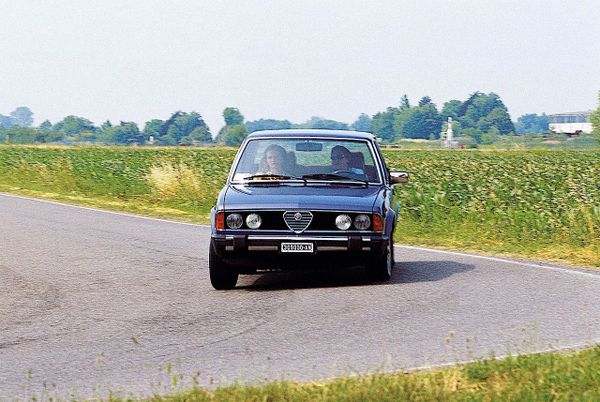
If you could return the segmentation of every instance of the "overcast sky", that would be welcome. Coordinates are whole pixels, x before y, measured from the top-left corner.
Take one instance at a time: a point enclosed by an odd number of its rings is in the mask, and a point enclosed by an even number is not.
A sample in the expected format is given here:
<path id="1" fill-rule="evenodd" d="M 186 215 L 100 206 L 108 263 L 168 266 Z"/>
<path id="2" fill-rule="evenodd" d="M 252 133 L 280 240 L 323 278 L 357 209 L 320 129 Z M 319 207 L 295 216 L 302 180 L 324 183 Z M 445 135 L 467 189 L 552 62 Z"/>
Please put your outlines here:
<path id="1" fill-rule="evenodd" d="M 247 120 L 274 118 L 300 123 L 315 115 L 352 123 L 360 113 L 373 114 L 397 103 L 405 92 L 413 104 L 426 94 L 440 107 L 450 99 L 465 100 L 473 91 L 497 92 L 508 107 L 513 120 L 525 113 L 550 113 L 596 109 L 600 81 L 600 5 L 597 0 L 582 1 L 528 0 L 383 1 L 325 0 L 153 1 L 101 0 L 0 0 L 0 114 L 7 115 L 19 105 L 32 108 L 36 125 L 47 119 L 54 123 L 70 114 L 83 116 L 98 124 L 108 119 L 134 121 L 141 125 L 151 118 L 167 119 L 176 110 L 200 112 L 214 135 L 223 124 L 222 111 L 226 106 L 238 107 Z"/>

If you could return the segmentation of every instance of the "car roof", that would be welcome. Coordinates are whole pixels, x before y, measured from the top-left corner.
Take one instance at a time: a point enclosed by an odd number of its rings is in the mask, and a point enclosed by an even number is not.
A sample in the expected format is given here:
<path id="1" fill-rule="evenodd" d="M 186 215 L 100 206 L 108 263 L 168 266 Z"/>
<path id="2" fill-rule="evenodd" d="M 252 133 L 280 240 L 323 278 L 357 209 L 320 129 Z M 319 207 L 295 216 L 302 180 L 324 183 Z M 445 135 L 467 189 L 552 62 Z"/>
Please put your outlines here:
<path id="1" fill-rule="evenodd" d="M 259 137 L 263 138 L 266 137 L 275 137 L 279 138 L 284 137 L 299 137 L 330 138 L 337 138 L 360 139 L 374 140 L 373 134 L 365 132 L 344 130 L 316 129 L 282 129 L 278 130 L 267 130 L 255 131 L 248 135 L 248 139 Z"/>

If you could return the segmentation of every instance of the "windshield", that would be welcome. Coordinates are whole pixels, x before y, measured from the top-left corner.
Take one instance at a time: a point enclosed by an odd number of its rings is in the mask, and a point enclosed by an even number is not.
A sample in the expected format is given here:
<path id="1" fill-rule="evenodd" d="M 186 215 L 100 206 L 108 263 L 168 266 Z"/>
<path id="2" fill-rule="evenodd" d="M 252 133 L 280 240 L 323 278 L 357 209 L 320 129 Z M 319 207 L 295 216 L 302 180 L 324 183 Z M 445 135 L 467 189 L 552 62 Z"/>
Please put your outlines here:
<path id="1" fill-rule="evenodd" d="M 368 141 L 362 140 L 323 139 L 316 138 L 310 139 L 271 138 L 249 140 L 238 162 L 232 177 L 232 182 L 244 182 L 256 180 L 308 180 L 331 181 L 355 181 L 375 183 L 380 183 L 380 176 L 371 146 Z"/>

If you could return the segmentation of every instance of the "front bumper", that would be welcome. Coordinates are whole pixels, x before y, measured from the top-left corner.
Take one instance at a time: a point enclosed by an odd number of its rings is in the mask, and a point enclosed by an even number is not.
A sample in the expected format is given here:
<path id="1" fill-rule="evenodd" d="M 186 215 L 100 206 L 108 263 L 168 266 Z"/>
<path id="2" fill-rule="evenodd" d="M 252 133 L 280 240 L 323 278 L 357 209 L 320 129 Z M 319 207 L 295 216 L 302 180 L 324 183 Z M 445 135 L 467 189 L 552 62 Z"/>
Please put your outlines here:
<path id="1" fill-rule="evenodd" d="M 388 238 L 380 234 L 351 234 L 347 235 L 309 234 L 304 233 L 300 235 L 278 234 L 218 234 L 212 238 L 216 254 L 226 263 L 238 266 L 261 269 L 273 268 L 278 269 L 316 267 L 320 265 L 361 265 L 384 254 L 387 246 Z M 281 253 L 281 244 L 287 242 L 313 243 L 313 253 Z"/>

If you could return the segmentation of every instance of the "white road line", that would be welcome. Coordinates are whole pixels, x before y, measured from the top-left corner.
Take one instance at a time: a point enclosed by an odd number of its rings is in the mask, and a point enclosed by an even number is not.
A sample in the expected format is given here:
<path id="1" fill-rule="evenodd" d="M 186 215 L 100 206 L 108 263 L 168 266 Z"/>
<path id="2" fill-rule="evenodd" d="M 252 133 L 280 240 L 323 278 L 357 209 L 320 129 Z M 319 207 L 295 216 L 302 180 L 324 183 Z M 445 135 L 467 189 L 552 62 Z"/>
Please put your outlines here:
<path id="1" fill-rule="evenodd" d="M 570 353 L 593 347 L 600 344 L 600 339 L 596 339 L 596 340 L 579 343 L 561 347 L 549 347 L 533 352 L 517 352 L 513 354 L 503 354 L 498 356 L 477 358 L 445 363 L 406 368 L 402 370 L 391 371 L 388 373 L 397 373 L 408 372 L 423 371 L 441 368 L 445 368 L 475 363 L 490 359 L 500 361 L 512 357 L 528 355 L 535 355 L 549 353 Z"/>
<path id="2" fill-rule="evenodd" d="M 530 263 L 495 257 L 451 251 L 412 246 L 395 244 L 396 248 L 410 249 L 435 253 L 482 259 L 492 261 L 513 264 L 523 266 L 546 269 L 558 272 L 565 272 L 578 275 L 600 279 L 600 273 L 583 272 L 577 269 L 586 269 L 581 267 L 576 268 L 556 267 L 546 265 Z M 76 208 L 98 212 L 123 216 L 128 217 L 160 222 L 204 228 L 209 228 L 210 225 L 189 223 L 150 217 L 113 211 L 62 203 L 55 201 L 41 199 L 4 193 L 0 192 L 0 196 L 10 197 L 60 206 Z"/>
<path id="3" fill-rule="evenodd" d="M 568 272 L 574 274 L 600 279 L 600 272 L 596 273 L 580 271 L 579 269 L 586 269 L 581 267 L 575 267 L 571 268 L 563 267 L 557 267 L 539 264 L 523 262 L 519 261 L 495 257 L 451 251 L 426 248 L 414 246 L 402 245 L 396 244 L 396 248 L 402 248 L 444 254 L 454 255 L 464 257 L 468 257 L 481 259 L 498 262 L 507 263 L 529 267 L 540 268 L 561 272 Z"/>
<path id="4" fill-rule="evenodd" d="M 198 224 L 176 221 L 150 217 L 128 213 L 106 210 L 63 203 L 54 201 L 23 196 L 4 193 L 0 192 L 0 196 L 16 198 L 59 206 L 76 208 L 86 210 L 109 214 L 141 219 L 161 222 L 198 227 L 209 228 L 211 225 Z"/>

